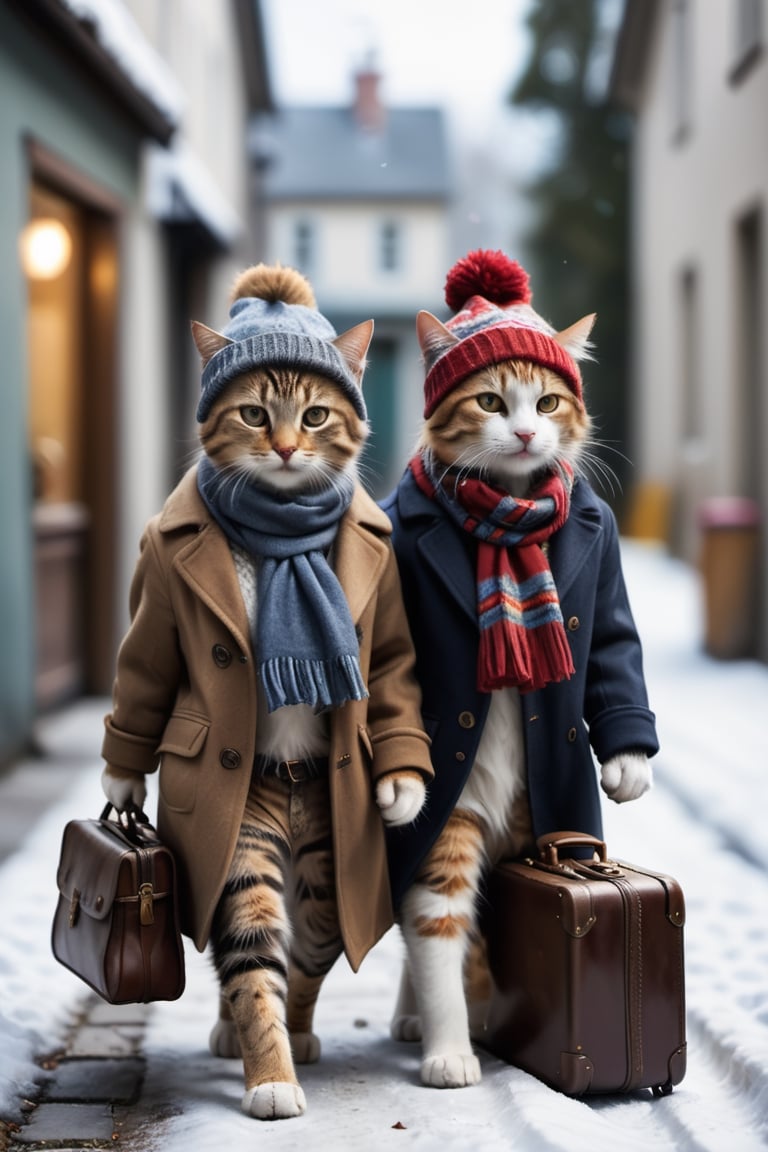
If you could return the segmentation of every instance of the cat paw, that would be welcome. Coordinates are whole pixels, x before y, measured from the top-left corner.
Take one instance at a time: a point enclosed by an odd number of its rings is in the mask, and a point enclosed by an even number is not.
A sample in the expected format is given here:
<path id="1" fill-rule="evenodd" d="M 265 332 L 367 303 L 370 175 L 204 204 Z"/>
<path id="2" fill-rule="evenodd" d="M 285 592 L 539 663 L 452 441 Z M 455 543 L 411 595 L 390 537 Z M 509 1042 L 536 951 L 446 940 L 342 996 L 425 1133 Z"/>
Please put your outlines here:
<path id="1" fill-rule="evenodd" d="M 393 1017 L 390 1024 L 390 1034 L 392 1039 L 399 1041 L 404 1041 L 409 1042 L 420 1041 L 422 1037 L 421 1020 L 418 1015 L 409 1015 L 406 1014 Z"/>
<path id="2" fill-rule="evenodd" d="M 653 778 L 652 766 L 645 754 L 636 752 L 625 752 L 612 757 L 603 764 L 601 770 L 601 787 L 608 797 L 617 803 L 621 803 L 634 800 L 640 797 L 652 786 Z"/>
<path id="3" fill-rule="evenodd" d="M 290 1033 L 290 1040 L 293 1058 L 296 1063 L 300 1064 L 315 1063 L 320 1059 L 321 1051 L 321 1043 L 319 1038 L 311 1032 L 304 1033 Z"/>
<path id="4" fill-rule="evenodd" d="M 453 1054 L 445 1056 L 438 1055 L 425 1058 L 422 1062 L 420 1072 L 421 1081 L 424 1085 L 437 1088 L 461 1088 L 479 1083 L 481 1079 L 481 1071 L 479 1061 L 473 1053 Z"/>
<path id="5" fill-rule="evenodd" d="M 306 1109 L 306 1101 L 304 1093 L 299 1085 L 285 1082 L 271 1082 L 255 1086 L 247 1090 L 242 1099 L 241 1106 L 244 1113 L 254 1118 L 265 1120 L 272 1120 L 295 1117 L 303 1114 Z"/>
<path id="6" fill-rule="evenodd" d="M 376 800 L 385 823 L 391 827 L 397 826 L 412 822 L 422 809 L 426 795 L 426 788 L 422 777 L 414 772 L 407 771 L 402 774 L 390 773 L 378 781 L 376 788 Z"/>
<path id="7" fill-rule="evenodd" d="M 143 774 L 127 770 L 120 770 L 107 764 L 102 773 L 101 780 L 102 788 L 107 800 L 117 811 L 122 811 L 133 805 L 142 810 L 146 799 L 146 779 Z"/>
<path id="8" fill-rule="evenodd" d="M 238 1059 L 242 1056 L 239 1038 L 234 1022 L 230 1020 L 223 1020 L 219 1019 L 214 1026 L 209 1036 L 209 1048 L 212 1055 L 229 1059 Z"/>

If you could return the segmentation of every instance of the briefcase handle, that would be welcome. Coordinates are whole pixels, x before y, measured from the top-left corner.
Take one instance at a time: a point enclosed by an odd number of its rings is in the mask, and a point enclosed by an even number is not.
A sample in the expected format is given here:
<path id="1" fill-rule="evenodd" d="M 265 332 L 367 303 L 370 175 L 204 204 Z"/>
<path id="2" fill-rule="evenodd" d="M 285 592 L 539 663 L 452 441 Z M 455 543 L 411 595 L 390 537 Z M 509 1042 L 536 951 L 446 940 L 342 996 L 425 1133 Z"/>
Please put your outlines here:
<path id="1" fill-rule="evenodd" d="M 545 834 L 538 837 L 536 842 L 541 861 L 554 865 L 559 865 L 559 850 L 563 848 L 580 847 L 590 847 L 597 851 L 601 862 L 605 862 L 607 858 L 607 848 L 605 842 L 589 834 L 571 831 L 564 831 Z"/>
<path id="2" fill-rule="evenodd" d="M 107 802 L 101 814 L 100 820 L 109 821 L 119 829 L 132 844 L 138 847 L 156 847 L 160 842 L 157 833 L 146 814 L 136 805 L 132 804 L 121 810 Z"/>

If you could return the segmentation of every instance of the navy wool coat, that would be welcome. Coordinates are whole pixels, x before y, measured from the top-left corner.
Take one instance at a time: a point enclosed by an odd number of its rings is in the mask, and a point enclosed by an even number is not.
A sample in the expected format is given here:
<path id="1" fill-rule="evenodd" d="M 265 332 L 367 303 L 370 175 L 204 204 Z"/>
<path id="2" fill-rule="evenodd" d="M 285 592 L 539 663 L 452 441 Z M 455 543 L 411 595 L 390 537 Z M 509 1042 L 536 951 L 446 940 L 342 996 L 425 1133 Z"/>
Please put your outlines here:
<path id="1" fill-rule="evenodd" d="M 575 669 L 570 679 L 521 696 L 531 817 L 535 836 L 558 830 L 578 830 L 602 838 L 600 793 L 593 754 L 601 764 L 620 751 L 639 750 L 652 757 L 658 750 L 654 716 L 648 707 L 640 644 L 627 597 L 621 566 L 616 522 L 612 512 L 583 478 L 574 485 L 568 521 L 550 540 L 548 557 L 558 593 Z M 414 824 L 388 831 L 388 852 L 393 898 L 397 906 L 456 803 L 474 762 L 492 696 L 476 687 L 478 632 L 476 607 L 475 540 L 441 513 L 438 505 L 419 490 L 408 468 L 396 489 L 381 504 L 391 521 L 405 604 L 416 651 L 424 726 L 432 741 L 432 758 L 435 774 L 424 809 Z"/>

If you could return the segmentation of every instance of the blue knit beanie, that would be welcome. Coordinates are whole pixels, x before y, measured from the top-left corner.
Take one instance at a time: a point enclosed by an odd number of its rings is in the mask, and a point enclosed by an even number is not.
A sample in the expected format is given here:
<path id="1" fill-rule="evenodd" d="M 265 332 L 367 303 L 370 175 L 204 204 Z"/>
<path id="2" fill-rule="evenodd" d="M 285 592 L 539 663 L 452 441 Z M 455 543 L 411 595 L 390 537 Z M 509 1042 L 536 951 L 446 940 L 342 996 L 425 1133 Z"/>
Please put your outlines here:
<path id="1" fill-rule="evenodd" d="M 245 373 L 263 367 L 287 367 L 314 371 L 336 383 L 350 400 L 361 419 L 365 420 L 367 415 L 359 384 L 344 358 L 331 341 L 338 335 L 326 317 L 308 304 L 241 294 L 238 288 L 247 289 L 251 284 L 247 273 L 241 276 L 233 291 L 237 297 L 230 309 L 230 320 L 220 333 L 232 342 L 213 355 L 204 368 L 202 375 L 202 392 L 197 411 L 197 422 L 204 422 L 213 403 L 232 380 Z M 261 274 L 274 271 L 281 282 L 294 277 L 306 286 L 308 293 L 303 298 L 314 304 L 314 297 L 306 280 L 293 270 L 277 266 L 274 270 L 259 266 Z M 286 291 L 289 300 L 296 295 Z"/>

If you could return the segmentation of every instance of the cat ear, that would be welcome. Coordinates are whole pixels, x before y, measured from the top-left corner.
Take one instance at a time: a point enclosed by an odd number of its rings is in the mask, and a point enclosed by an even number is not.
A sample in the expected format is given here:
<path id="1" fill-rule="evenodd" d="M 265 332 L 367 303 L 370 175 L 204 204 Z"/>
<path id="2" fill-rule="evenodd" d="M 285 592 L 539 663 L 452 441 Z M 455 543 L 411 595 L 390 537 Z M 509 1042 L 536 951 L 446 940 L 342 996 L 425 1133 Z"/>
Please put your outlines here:
<path id="1" fill-rule="evenodd" d="M 193 321 L 191 325 L 192 335 L 202 360 L 202 368 L 206 366 L 213 356 L 224 347 L 232 343 L 228 338 L 199 322 Z"/>
<path id="2" fill-rule="evenodd" d="M 437 318 L 427 311 L 422 310 L 417 314 L 416 323 L 417 335 L 427 368 L 431 366 L 440 355 L 459 341 Z"/>
<path id="3" fill-rule="evenodd" d="M 418 340 L 423 353 L 428 356 L 433 356 L 448 349 L 459 341 L 437 318 L 427 311 L 422 310 L 417 314 L 416 325 Z"/>
<path id="4" fill-rule="evenodd" d="M 338 336 L 332 342 L 342 356 L 358 383 L 360 383 L 366 366 L 366 358 L 374 330 L 374 320 L 368 320 L 357 325 Z"/>
<path id="5" fill-rule="evenodd" d="M 554 338 L 575 360 L 592 359 L 591 353 L 593 346 L 589 338 L 593 326 L 596 318 L 596 314 L 591 314 L 584 317 L 566 329 L 555 334 Z"/>

